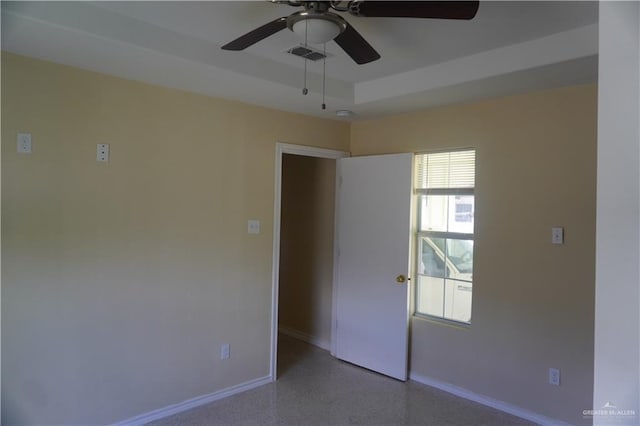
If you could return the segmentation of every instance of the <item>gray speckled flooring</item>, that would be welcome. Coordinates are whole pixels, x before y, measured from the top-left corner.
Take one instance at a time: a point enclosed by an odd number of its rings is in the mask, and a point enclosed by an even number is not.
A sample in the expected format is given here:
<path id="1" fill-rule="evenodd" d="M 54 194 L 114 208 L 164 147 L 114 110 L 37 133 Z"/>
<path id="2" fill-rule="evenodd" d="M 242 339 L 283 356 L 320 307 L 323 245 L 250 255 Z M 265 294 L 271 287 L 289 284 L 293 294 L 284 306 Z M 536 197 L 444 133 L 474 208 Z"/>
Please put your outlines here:
<path id="1" fill-rule="evenodd" d="M 330 356 L 328 352 L 300 341 L 281 335 L 279 341 L 278 378 L 276 382 L 151 423 L 155 425 L 423 425 L 531 425 L 532 423 L 412 381 L 403 383 L 338 360 Z"/>

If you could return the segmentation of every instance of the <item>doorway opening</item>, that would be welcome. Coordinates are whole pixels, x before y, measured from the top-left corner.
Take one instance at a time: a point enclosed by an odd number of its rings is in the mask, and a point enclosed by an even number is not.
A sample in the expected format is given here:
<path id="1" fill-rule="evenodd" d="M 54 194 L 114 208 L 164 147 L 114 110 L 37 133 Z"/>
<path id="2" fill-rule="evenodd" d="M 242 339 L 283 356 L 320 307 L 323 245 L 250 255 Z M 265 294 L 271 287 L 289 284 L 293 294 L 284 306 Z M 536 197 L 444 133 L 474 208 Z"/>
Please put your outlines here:
<path id="1" fill-rule="evenodd" d="M 337 159 L 349 156 L 346 152 L 286 144 L 276 144 L 276 168 L 274 229 L 271 358 L 270 375 L 272 380 L 277 379 L 278 373 L 278 333 L 304 341 L 332 352 L 332 344 L 335 319 L 333 290 L 334 280 L 334 238 L 337 185 Z M 281 368 L 288 367 L 284 358 Z"/>

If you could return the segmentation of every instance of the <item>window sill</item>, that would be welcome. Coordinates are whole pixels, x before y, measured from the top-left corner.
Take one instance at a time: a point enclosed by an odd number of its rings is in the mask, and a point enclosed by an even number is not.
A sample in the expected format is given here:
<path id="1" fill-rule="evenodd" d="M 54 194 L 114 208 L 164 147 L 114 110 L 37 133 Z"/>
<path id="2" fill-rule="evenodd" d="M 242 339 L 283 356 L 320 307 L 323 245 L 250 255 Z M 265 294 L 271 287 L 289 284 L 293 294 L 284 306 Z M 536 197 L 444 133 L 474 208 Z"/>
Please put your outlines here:
<path id="1" fill-rule="evenodd" d="M 413 319 L 423 321 L 442 326 L 446 326 L 460 330 L 468 331 L 471 327 L 471 323 L 465 323 L 431 316 L 418 313 L 413 313 Z"/>

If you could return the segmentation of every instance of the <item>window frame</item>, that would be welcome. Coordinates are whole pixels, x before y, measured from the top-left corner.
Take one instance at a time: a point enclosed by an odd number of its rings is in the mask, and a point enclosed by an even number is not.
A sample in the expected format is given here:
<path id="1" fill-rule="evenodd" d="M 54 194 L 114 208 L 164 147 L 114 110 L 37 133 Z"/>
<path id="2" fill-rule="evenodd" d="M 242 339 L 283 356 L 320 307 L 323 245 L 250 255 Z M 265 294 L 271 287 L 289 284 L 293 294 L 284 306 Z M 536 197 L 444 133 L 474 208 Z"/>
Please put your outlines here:
<path id="1" fill-rule="evenodd" d="M 424 238 L 441 238 L 447 240 L 470 240 L 474 243 L 473 258 L 475 258 L 475 179 L 477 169 L 475 160 L 477 156 L 477 150 L 471 147 L 457 149 L 420 152 L 416 153 L 414 157 L 416 172 L 417 170 L 417 158 L 422 155 L 427 159 L 429 155 L 459 152 L 464 151 L 473 151 L 474 158 L 473 169 L 474 176 L 473 187 L 455 188 L 417 188 L 417 178 L 415 178 L 413 187 L 415 221 L 414 234 L 415 253 L 413 257 L 415 282 L 414 296 L 414 317 L 465 327 L 469 327 L 472 323 L 473 301 L 473 265 L 471 269 L 470 280 L 456 278 L 449 278 L 447 271 L 449 267 L 448 258 L 446 243 L 443 254 L 444 269 L 442 301 L 442 316 L 427 313 L 419 311 L 420 297 L 420 276 L 430 276 L 419 272 L 423 254 L 421 245 Z M 422 230 L 423 204 L 421 198 L 431 196 L 474 196 L 473 223 L 473 233 L 433 230 Z M 471 314 L 468 321 L 445 317 L 446 305 L 446 280 L 454 283 L 458 282 L 471 284 Z M 450 161 L 446 168 L 452 167 Z M 446 215 L 449 216 L 449 210 Z"/>

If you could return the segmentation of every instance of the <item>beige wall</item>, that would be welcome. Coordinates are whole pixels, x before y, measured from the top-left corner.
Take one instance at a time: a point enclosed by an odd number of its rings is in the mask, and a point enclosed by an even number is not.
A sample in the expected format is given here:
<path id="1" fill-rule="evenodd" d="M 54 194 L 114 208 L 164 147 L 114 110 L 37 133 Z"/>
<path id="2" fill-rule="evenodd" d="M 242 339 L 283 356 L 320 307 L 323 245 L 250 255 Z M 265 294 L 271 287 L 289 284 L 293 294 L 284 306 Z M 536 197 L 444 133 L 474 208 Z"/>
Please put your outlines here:
<path id="1" fill-rule="evenodd" d="M 57 424 L 92 424 L 114 422 L 264 376 L 269 373 L 271 287 L 275 143 L 284 142 L 347 150 L 349 135 L 349 124 L 297 115 L 147 85 L 8 54 L 2 54 L 2 423 Z M 30 132 L 34 138 L 32 155 L 16 154 L 16 132 Z M 95 161 L 97 143 L 111 144 L 111 163 L 103 164 Z M 261 219 L 261 235 L 247 235 L 247 219 Z M 219 345 L 231 343 L 231 360 L 219 361 Z"/>
<path id="2" fill-rule="evenodd" d="M 336 160 L 284 154 L 283 159 L 282 180 L 281 249 L 279 325 L 307 336 L 313 341 L 325 347 L 330 347 L 333 273 L 333 247 Z"/>
<path id="3" fill-rule="evenodd" d="M 316 119 L 147 85 L 3 53 L 2 64 L 2 422 L 47 423 L 103 423 L 116 421 L 268 375 L 269 357 L 274 162 L 276 141 L 347 150 L 359 155 L 474 146 L 477 150 L 476 261 L 472 326 L 466 330 L 419 319 L 412 320 L 411 372 L 434 378 L 552 417 L 578 423 L 592 404 L 595 204 L 596 86 L 585 86 L 535 93 L 352 124 Z M 16 155 L 16 132 L 32 132 L 34 146 L 32 155 Z M 111 143 L 110 164 L 95 162 L 96 143 Z M 550 245 L 550 226 L 565 226 L 566 245 Z M 562 385 L 556 388 L 546 383 L 549 366 L 562 369 Z M 246 220 L 260 218 L 262 234 L 246 235 Z M 219 344 L 231 343 L 231 360 L 219 361 Z"/>
<path id="4" fill-rule="evenodd" d="M 475 268 L 472 325 L 468 328 L 457 328 L 418 318 L 412 320 L 411 373 L 436 379 L 558 419 L 583 424 L 582 410 L 591 409 L 593 387 L 596 134 L 596 86 L 590 85 L 541 92 L 356 123 L 352 125 L 351 150 L 353 155 L 359 155 L 475 147 L 477 151 Z M 551 226 L 565 226 L 566 243 L 562 247 L 549 244 Z M 547 384 L 548 367 L 560 368 L 562 377 L 561 387 Z"/>

